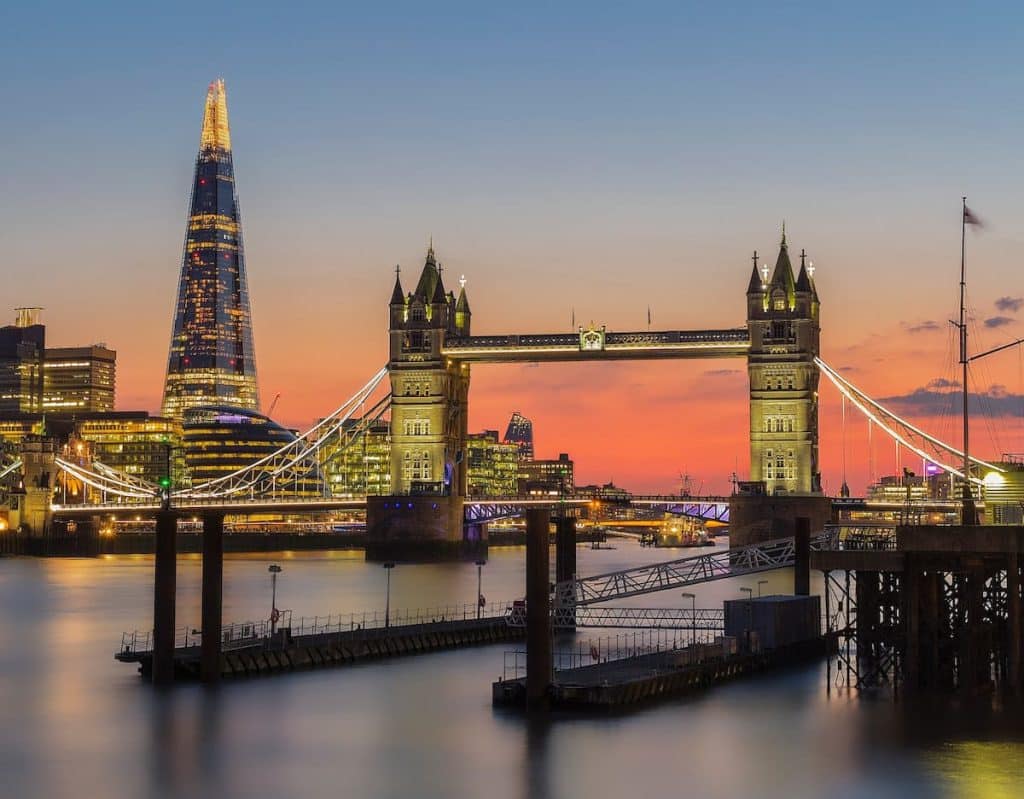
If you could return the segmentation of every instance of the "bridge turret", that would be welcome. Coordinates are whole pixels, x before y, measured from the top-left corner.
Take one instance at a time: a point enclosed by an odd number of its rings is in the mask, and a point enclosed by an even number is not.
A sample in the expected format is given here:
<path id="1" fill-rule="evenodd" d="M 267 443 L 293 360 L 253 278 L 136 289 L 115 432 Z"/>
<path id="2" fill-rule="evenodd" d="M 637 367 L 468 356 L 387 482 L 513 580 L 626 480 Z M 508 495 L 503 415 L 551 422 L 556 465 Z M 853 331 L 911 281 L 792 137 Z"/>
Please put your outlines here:
<path id="1" fill-rule="evenodd" d="M 390 328 L 393 329 L 399 328 L 405 320 L 407 305 L 407 300 L 402 287 L 400 277 L 400 267 L 396 266 L 396 273 L 395 284 L 389 305 L 390 313 Z"/>
<path id="2" fill-rule="evenodd" d="M 471 318 L 472 314 L 465 289 L 465 279 L 460 277 L 460 292 L 455 305 L 454 319 L 455 323 L 455 331 L 458 336 L 470 336 Z"/>
<path id="3" fill-rule="evenodd" d="M 755 249 L 752 258 L 753 264 L 752 271 L 747 290 L 748 320 L 764 309 L 767 286 L 767 264 L 763 268 L 763 272 L 759 271 L 758 260 L 758 253 Z"/>

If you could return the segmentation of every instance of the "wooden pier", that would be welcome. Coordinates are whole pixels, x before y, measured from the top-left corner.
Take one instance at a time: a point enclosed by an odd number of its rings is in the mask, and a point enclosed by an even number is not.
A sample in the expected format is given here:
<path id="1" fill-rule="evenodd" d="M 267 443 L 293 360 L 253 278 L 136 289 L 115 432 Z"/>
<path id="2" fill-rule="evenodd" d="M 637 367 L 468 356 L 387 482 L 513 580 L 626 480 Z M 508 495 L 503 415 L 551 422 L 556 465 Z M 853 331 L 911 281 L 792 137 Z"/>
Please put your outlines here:
<path id="1" fill-rule="evenodd" d="M 409 656 L 459 648 L 520 640 L 525 634 L 522 628 L 510 626 L 504 616 L 490 616 L 480 619 L 459 619 L 365 629 L 340 630 L 292 636 L 287 628 L 276 630 L 273 634 L 263 635 L 257 630 L 251 635 L 230 643 L 221 650 L 219 663 L 221 678 L 257 677 L 303 670 L 349 665 L 377 659 Z M 201 644 L 192 643 L 175 648 L 173 662 L 174 680 L 199 680 L 201 676 Z M 139 648 L 124 644 L 115 657 L 118 661 L 138 664 L 140 673 L 145 679 L 150 679 L 153 663 L 152 651 L 144 646 Z"/>

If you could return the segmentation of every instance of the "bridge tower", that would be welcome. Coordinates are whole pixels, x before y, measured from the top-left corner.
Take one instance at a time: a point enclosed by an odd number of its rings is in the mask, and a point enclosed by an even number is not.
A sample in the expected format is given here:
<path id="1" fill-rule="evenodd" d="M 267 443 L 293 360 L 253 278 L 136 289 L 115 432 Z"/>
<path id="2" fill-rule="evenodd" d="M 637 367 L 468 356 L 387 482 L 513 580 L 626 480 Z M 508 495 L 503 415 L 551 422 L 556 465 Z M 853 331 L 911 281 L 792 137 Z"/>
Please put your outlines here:
<path id="1" fill-rule="evenodd" d="M 820 351 L 820 304 L 813 277 L 813 269 L 801 250 L 799 274 L 795 279 L 784 228 L 774 271 L 769 275 L 766 264 L 760 271 L 755 260 L 747 291 L 747 321 L 751 344 L 748 356 L 750 419 L 750 481 L 742 484 L 742 490 L 731 511 L 730 543 L 737 545 L 792 534 L 794 519 L 806 515 L 817 528 L 828 519 L 828 500 L 822 496 L 818 458 L 818 370 L 814 362 Z"/>
<path id="2" fill-rule="evenodd" d="M 374 559 L 416 559 L 473 556 L 477 542 L 463 542 L 463 505 L 467 484 L 465 451 L 470 365 L 442 356 L 446 336 L 468 336 L 472 314 L 463 284 L 458 297 L 445 289 L 441 269 L 431 245 L 414 291 L 405 294 L 398 273 L 389 305 L 389 374 L 391 386 L 391 496 L 367 498 L 368 557 Z"/>
<path id="3" fill-rule="evenodd" d="M 15 527 L 21 527 L 30 538 L 39 539 L 48 537 L 52 531 L 52 514 L 50 509 L 58 469 L 56 465 L 57 445 L 53 438 L 43 434 L 27 436 L 20 445 L 24 488 L 24 496 L 20 498 L 20 506 Z"/>

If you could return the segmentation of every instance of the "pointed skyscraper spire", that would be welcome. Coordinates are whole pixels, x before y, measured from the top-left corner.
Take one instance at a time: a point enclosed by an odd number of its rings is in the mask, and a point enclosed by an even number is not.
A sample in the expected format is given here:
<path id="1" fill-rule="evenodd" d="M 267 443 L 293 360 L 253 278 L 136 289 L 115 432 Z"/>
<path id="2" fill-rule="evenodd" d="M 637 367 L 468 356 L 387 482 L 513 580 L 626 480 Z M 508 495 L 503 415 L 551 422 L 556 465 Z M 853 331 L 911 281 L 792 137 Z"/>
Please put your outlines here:
<path id="1" fill-rule="evenodd" d="M 250 309 L 232 157 L 224 81 L 219 79 L 210 84 L 205 103 L 200 147 L 196 162 L 164 392 L 163 415 L 180 421 L 188 408 L 200 405 L 228 406 L 258 411 L 259 403 Z"/>
<path id="2" fill-rule="evenodd" d="M 223 79 L 219 78 L 209 84 L 206 101 L 201 136 L 200 151 L 215 149 L 230 152 L 231 147 L 226 98 L 226 91 Z"/>

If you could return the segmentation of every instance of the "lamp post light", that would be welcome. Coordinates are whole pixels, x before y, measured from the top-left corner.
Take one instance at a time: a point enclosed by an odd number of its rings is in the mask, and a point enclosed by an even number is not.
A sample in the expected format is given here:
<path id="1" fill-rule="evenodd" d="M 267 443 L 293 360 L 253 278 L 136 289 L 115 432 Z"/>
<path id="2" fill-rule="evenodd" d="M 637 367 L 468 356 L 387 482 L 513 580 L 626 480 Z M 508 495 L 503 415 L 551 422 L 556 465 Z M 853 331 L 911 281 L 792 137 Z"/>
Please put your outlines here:
<path id="1" fill-rule="evenodd" d="M 478 573 L 477 609 L 477 619 L 480 620 L 482 613 L 482 608 L 484 604 L 484 598 L 482 594 L 482 567 L 486 564 L 487 560 L 477 560 L 475 563 L 477 567 Z"/>
<path id="2" fill-rule="evenodd" d="M 386 595 L 385 618 L 385 629 L 389 628 L 390 622 L 389 618 L 390 608 L 390 572 L 395 566 L 394 562 L 389 561 L 382 564 L 384 569 L 385 569 L 387 577 L 386 582 Z"/>
<path id="3" fill-rule="evenodd" d="M 758 587 L 758 597 L 760 598 L 762 596 L 761 585 L 767 585 L 769 581 L 767 579 L 763 579 L 758 581 L 757 585 Z"/>
<path id="4" fill-rule="evenodd" d="M 746 640 L 747 650 L 749 653 L 750 647 L 750 636 L 752 624 L 752 599 L 753 589 L 749 587 L 741 587 L 739 591 L 746 593 L 747 597 L 747 607 L 748 625 L 746 631 Z"/>
<path id="5" fill-rule="evenodd" d="M 680 595 L 685 599 L 688 598 L 691 600 L 692 616 L 692 624 L 691 645 L 695 645 L 697 637 L 697 630 L 696 607 L 695 603 L 696 599 L 696 594 L 688 592 L 684 592 Z"/>
<path id="6" fill-rule="evenodd" d="M 268 567 L 268 571 L 271 575 L 272 581 L 272 602 L 270 618 L 271 624 L 271 635 L 273 636 L 276 630 L 276 625 L 279 615 L 276 605 L 276 585 L 277 575 L 282 572 L 282 568 L 277 564 L 272 564 Z"/>

